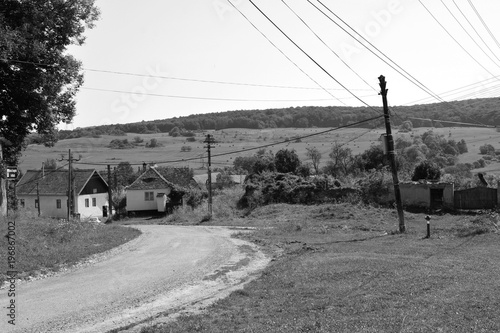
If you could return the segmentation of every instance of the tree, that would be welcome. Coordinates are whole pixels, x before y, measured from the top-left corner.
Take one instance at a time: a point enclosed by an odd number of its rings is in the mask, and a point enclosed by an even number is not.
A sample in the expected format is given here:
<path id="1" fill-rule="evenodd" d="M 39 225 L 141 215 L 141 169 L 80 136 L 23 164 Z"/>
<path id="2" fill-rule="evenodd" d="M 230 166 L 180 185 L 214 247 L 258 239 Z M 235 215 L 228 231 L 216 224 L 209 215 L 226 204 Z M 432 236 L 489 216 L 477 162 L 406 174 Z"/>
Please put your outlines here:
<path id="1" fill-rule="evenodd" d="M 282 173 L 295 173 L 298 168 L 301 164 L 301 162 L 295 150 L 281 149 L 275 155 L 275 163 L 276 171 Z"/>
<path id="2" fill-rule="evenodd" d="M 417 165 L 414 171 L 413 178 L 412 176 L 412 181 L 417 181 L 422 179 L 429 180 L 439 180 L 441 175 L 441 173 L 440 169 L 437 164 L 434 163 L 426 160 Z"/>
<path id="3" fill-rule="evenodd" d="M 315 171 L 315 175 L 319 173 L 319 166 L 322 155 L 316 147 L 312 147 L 310 148 L 306 148 L 307 152 L 306 151 L 306 156 L 310 158 L 312 161 L 312 165 Z"/>
<path id="4" fill-rule="evenodd" d="M 463 139 L 457 143 L 457 147 L 459 152 L 459 154 L 463 154 L 468 152 L 468 150 L 467 145 L 464 139 Z"/>
<path id="5" fill-rule="evenodd" d="M 44 163 L 44 168 L 47 170 L 53 170 L 57 169 L 57 161 L 54 159 L 48 158 Z"/>
<path id="6" fill-rule="evenodd" d="M 124 187 L 129 185 L 134 181 L 136 177 L 135 176 L 134 170 L 133 168 L 129 162 L 120 162 L 118 166 L 116 167 L 115 174 L 117 182 L 117 187 Z"/>
<path id="7" fill-rule="evenodd" d="M 495 152 L 495 148 L 490 144 L 485 144 L 479 147 L 480 151 L 480 154 L 484 155 L 488 155 L 496 153 Z"/>
<path id="8" fill-rule="evenodd" d="M 335 142 L 329 155 L 333 162 L 330 165 L 330 169 L 334 176 L 338 176 L 340 174 L 346 175 L 352 167 L 354 159 L 353 160 L 352 151 L 350 148 L 344 147 L 339 143 Z"/>
<path id="9" fill-rule="evenodd" d="M 4 0 L 0 13 L 0 74 L 0 135 L 12 143 L 4 150 L 6 162 L 15 165 L 24 146 L 24 140 L 30 132 L 37 131 L 48 145 L 52 145 L 57 139 L 56 125 L 62 122 L 70 123 L 75 114 L 75 96 L 83 81 L 80 62 L 66 52 L 70 44 L 82 45 L 85 39 L 84 34 L 86 28 L 92 28 L 99 15 L 99 11 L 94 5 L 94 0 L 75 0 L 71 1 L 49 0 L 38 0 L 24 1 Z"/>

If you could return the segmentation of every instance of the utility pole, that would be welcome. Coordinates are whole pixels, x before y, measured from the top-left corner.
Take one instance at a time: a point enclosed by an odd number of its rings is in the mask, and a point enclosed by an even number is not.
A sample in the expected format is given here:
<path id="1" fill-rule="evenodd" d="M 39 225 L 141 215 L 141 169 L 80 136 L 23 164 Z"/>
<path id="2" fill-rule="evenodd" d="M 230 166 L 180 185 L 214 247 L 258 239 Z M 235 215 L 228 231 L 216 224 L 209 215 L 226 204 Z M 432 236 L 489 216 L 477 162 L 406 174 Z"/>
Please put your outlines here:
<path id="1" fill-rule="evenodd" d="M 381 91 L 380 94 L 382 97 L 383 103 L 383 107 L 386 130 L 387 146 L 387 152 L 388 158 L 390 162 L 392 173 L 394 188 L 395 197 L 397 208 L 399 220 L 399 230 L 402 234 L 406 231 L 404 219 L 404 214 L 401 197 L 401 193 L 400 191 L 395 158 L 394 143 L 392 135 L 388 105 L 387 100 L 387 93 L 385 77 L 382 75 L 377 79 L 379 79 Z"/>
<path id="2" fill-rule="evenodd" d="M 40 200 L 39 189 L 39 182 L 36 183 L 36 188 L 37 202 L 38 216 L 42 215 L 41 214 Z"/>
<path id="3" fill-rule="evenodd" d="M 73 159 L 71 151 L 71 149 L 69 149 L 68 154 L 68 159 L 64 159 L 63 155 L 60 161 L 66 160 L 69 162 L 68 175 L 68 187 L 67 191 L 68 195 L 67 206 L 67 221 L 69 221 L 71 216 L 72 217 L 74 212 L 73 210 L 74 206 L 73 199 L 73 187 L 72 162 L 74 161 L 78 161 L 81 159 Z"/>
<path id="4" fill-rule="evenodd" d="M 109 164 L 107 165 L 108 181 L 108 199 L 109 205 L 108 203 L 109 210 L 108 215 L 109 213 L 109 221 L 111 221 L 112 213 L 112 200 L 111 181 L 111 168 Z"/>
<path id="5" fill-rule="evenodd" d="M 211 168 L 211 148 L 214 148 L 210 145 L 215 142 L 214 138 L 209 134 L 207 134 L 206 140 L 203 142 L 207 144 L 204 148 L 207 148 L 208 158 L 208 166 L 207 170 L 208 176 L 207 182 L 208 188 L 208 208 L 210 216 L 212 215 L 212 195 Z"/>

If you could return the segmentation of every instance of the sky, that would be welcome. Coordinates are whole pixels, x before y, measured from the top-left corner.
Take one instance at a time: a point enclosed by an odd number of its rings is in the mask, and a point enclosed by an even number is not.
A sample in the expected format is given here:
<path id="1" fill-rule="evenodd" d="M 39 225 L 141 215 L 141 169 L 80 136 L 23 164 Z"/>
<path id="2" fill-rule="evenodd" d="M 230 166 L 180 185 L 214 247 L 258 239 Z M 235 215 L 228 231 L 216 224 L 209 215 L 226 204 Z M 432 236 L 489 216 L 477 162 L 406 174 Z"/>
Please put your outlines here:
<path id="1" fill-rule="evenodd" d="M 83 63 L 85 81 L 76 98 L 77 104 L 73 123 L 61 125 L 62 129 L 163 119 L 215 112 L 306 106 L 382 106 L 378 76 L 384 75 L 387 82 L 389 104 L 393 106 L 433 103 L 441 101 L 498 96 L 500 68 L 500 22 L 497 17 L 500 10 L 500 1 L 480 0 L 252 0 L 256 7 L 248 0 L 232 0 L 234 7 L 226 0 L 95 0 L 102 13 L 94 28 L 87 31 L 85 45 L 68 47 L 68 52 Z M 362 35 L 362 40 L 351 28 Z"/>

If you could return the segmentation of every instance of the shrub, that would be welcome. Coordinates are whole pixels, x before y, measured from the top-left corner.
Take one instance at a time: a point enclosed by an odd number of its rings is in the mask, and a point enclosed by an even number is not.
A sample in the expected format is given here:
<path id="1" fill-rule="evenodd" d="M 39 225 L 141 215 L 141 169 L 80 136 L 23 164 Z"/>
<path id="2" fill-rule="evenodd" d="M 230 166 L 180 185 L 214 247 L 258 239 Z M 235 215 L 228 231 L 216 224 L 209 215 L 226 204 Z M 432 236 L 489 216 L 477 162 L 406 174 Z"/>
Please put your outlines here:
<path id="1" fill-rule="evenodd" d="M 413 174 L 412 179 L 413 181 L 417 181 L 422 179 L 429 180 L 439 180 L 441 175 L 441 172 L 439 168 L 435 163 L 428 161 L 424 161 L 419 164 L 416 167 Z"/>

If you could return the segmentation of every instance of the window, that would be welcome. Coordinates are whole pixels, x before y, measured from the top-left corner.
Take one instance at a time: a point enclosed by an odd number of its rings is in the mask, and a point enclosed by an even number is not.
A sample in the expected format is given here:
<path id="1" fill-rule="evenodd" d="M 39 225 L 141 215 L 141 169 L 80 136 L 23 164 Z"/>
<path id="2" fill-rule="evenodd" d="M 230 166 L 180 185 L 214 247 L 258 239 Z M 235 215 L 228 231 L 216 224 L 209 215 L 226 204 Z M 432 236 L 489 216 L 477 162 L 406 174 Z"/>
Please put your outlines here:
<path id="1" fill-rule="evenodd" d="M 92 205 L 94 208 L 97 204 L 96 203 L 96 198 L 92 198 Z"/>
<path id="2" fill-rule="evenodd" d="M 94 188 L 93 191 L 94 194 L 98 193 L 97 192 L 97 188 Z"/>
<path id="3" fill-rule="evenodd" d="M 154 192 L 145 192 L 145 201 L 153 201 L 154 199 Z"/>
<path id="4" fill-rule="evenodd" d="M 85 199 L 85 207 L 89 207 L 89 199 Z"/>
<path id="5" fill-rule="evenodd" d="M 57 209 L 61 209 L 61 199 L 57 199 L 56 201 L 56 205 Z"/>
<path id="6" fill-rule="evenodd" d="M 38 208 L 39 204 L 39 203 L 38 199 L 35 199 L 35 208 Z"/>

